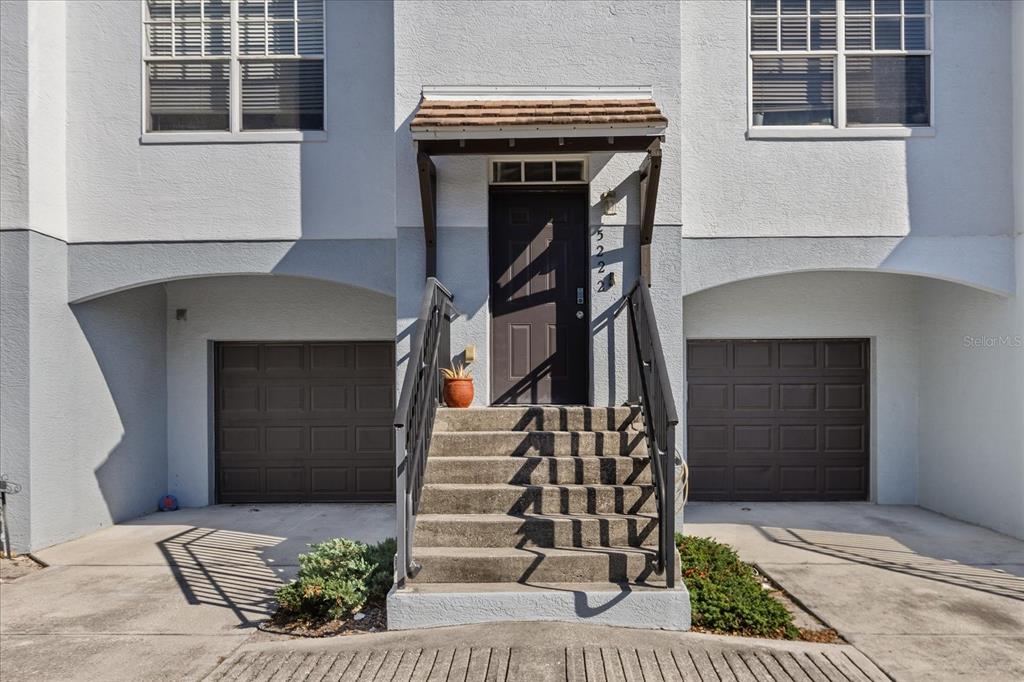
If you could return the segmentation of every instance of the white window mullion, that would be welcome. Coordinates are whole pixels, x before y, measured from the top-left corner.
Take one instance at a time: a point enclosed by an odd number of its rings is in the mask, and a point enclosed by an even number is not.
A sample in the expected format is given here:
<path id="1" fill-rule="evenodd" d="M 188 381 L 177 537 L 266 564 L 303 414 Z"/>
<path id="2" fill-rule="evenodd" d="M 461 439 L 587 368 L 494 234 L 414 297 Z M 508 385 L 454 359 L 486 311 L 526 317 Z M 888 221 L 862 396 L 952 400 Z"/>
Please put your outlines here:
<path id="1" fill-rule="evenodd" d="M 847 127 L 846 112 L 846 86 L 845 21 L 845 0 L 837 0 L 836 8 L 837 12 L 837 55 L 835 65 L 834 91 L 835 101 L 834 107 L 836 120 L 834 125 L 841 130 Z"/>
<path id="2" fill-rule="evenodd" d="M 233 134 L 241 131 L 241 80 L 239 56 L 240 52 L 239 21 L 239 0 L 231 0 L 230 7 L 230 51 L 229 96 L 230 130 Z"/>
<path id="3" fill-rule="evenodd" d="M 172 1 L 170 5 L 170 29 L 171 51 L 171 56 L 176 57 L 176 32 L 175 9 L 175 2 Z"/>

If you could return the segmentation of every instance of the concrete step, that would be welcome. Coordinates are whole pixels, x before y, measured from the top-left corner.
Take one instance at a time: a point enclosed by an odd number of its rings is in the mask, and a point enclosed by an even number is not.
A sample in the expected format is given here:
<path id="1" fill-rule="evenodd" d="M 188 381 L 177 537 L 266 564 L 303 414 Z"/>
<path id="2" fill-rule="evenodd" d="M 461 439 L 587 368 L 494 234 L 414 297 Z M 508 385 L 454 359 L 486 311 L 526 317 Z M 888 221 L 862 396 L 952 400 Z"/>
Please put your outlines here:
<path id="1" fill-rule="evenodd" d="M 425 476 L 425 483 L 500 483 L 523 484 L 652 484 L 650 462 L 647 457 L 615 456 L 549 457 L 532 456 L 522 457 L 434 457 L 429 459 Z"/>
<path id="2" fill-rule="evenodd" d="M 647 450 L 644 433 L 637 431 L 434 431 L 431 442 L 430 457 L 467 456 L 574 456 L 600 455 L 646 455 Z"/>
<path id="3" fill-rule="evenodd" d="M 450 484 L 430 483 L 423 486 L 419 514 L 516 514 L 529 513 L 552 514 L 623 514 L 656 513 L 656 503 L 653 485 L 520 485 L 498 484 Z"/>
<path id="4" fill-rule="evenodd" d="M 529 514 L 518 515 L 496 514 L 420 514 L 416 520 L 415 539 L 414 546 L 501 547 L 559 547 L 658 546 L 658 520 L 655 514 L 635 515 L 551 515 Z"/>
<path id="5" fill-rule="evenodd" d="M 560 621 L 622 627 L 671 630 L 685 630 L 690 628 L 690 605 L 688 592 L 679 582 L 674 590 L 661 587 L 626 585 L 605 582 L 585 583 L 552 583 L 532 581 L 528 584 L 514 583 L 407 583 L 405 587 L 392 590 L 388 597 L 388 630 L 397 630 L 509 621 Z"/>
<path id="6" fill-rule="evenodd" d="M 496 431 L 500 430 L 519 431 L 613 431 L 635 430 L 643 426 L 639 408 L 627 406 L 612 407 L 564 406 L 516 406 L 508 407 L 474 408 L 466 409 L 438 408 L 434 431 Z"/>
<path id="7" fill-rule="evenodd" d="M 655 573 L 657 557 L 656 551 L 648 548 L 624 547 L 577 548 L 448 547 L 419 546 L 414 548 L 414 559 L 422 565 L 412 583 L 578 582 L 608 582 L 653 585 L 664 584 L 664 577 Z"/>

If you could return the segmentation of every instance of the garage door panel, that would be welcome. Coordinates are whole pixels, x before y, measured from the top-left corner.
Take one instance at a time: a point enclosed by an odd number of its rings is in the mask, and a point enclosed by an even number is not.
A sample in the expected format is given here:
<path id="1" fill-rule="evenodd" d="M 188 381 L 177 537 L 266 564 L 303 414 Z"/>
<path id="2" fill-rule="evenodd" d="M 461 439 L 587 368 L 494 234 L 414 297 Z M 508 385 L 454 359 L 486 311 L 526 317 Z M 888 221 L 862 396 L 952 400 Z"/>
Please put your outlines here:
<path id="1" fill-rule="evenodd" d="M 393 347 L 380 344 L 366 344 L 355 347 L 355 363 L 357 372 L 362 376 L 369 376 L 392 377 L 394 370 L 394 354 Z"/>
<path id="2" fill-rule="evenodd" d="M 305 373 L 306 365 L 306 347 L 301 344 L 264 344 L 262 348 L 263 369 L 268 375 L 283 374 L 289 376 L 301 375 Z"/>
<path id="3" fill-rule="evenodd" d="M 825 468 L 825 487 L 828 492 L 839 494 L 862 494 L 866 488 L 866 467 L 860 466 L 830 466 Z"/>
<path id="4" fill-rule="evenodd" d="M 694 342 L 688 345 L 687 354 L 689 371 L 694 376 L 698 376 L 702 371 L 706 373 L 711 369 L 713 374 L 717 374 L 728 366 L 728 346 L 722 342 L 710 341 L 708 342 Z"/>
<path id="5" fill-rule="evenodd" d="M 269 426 L 265 428 L 266 450 L 270 453 L 290 453 L 305 452 L 308 448 L 306 435 L 308 428 L 300 426 Z"/>
<path id="6" fill-rule="evenodd" d="M 866 405 L 865 386 L 861 383 L 856 384 L 830 384 L 825 386 L 825 401 L 824 410 L 829 411 L 850 410 L 863 411 Z"/>
<path id="7" fill-rule="evenodd" d="M 733 345 L 733 367 L 737 370 L 744 370 L 769 369 L 774 365 L 773 348 L 771 343 L 755 341 L 738 342 Z"/>
<path id="8" fill-rule="evenodd" d="M 350 410 L 352 405 L 352 385 L 323 385 L 321 386 L 312 386 L 310 390 L 311 396 L 311 411 L 320 414 L 330 412 L 344 412 Z"/>
<path id="9" fill-rule="evenodd" d="M 819 467 L 799 465 L 801 466 L 779 466 L 779 491 L 783 494 L 813 494 L 820 489 Z"/>
<path id="10" fill-rule="evenodd" d="M 219 481 L 222 494 L 236 495 L 257 495 L 262 492 L 261 477 L 261 469 L 257 467 L 221 467 Z"/>
<path id="11" fill-rule="evenodd" d="M 320 342 L 224 343 L 217 347 L 217 467 L 218 499 L 223 502 L 318 501 L 391 501 L 394 489 L 394 347 L 392 343 L 370 342 Z"/>
<path id="12" fill-rule="evenodd" d="M 306 490 L 305 471 L 304 467 L 287 467 L 275 466 L 265 468 L 266 493 L 272 495 L 286 493 L 300 493 Z"/>
<path id="13" fill-rule="evenodd" d="M 696 500 L 848 500 L 868 497 L 868 341 L 863 339 L 786 339 L 773 341 L 725 340 L 688 342 L 687 362 L 698 362 L 697 370 L 688 365 L 687 454 L 691 475 L 691 497 Z"/>
<path id="14" fill-rule="evenodd" d="M 736 451 L 749 451 L 770 452 L 775 450 L 773 434 L 774 430 L 773 426 L 769 424 L 758 425 L 754 424 L 734 425 L 733 432 L 733 446 Z"/>
<path id="15" fill-rule="evenodd" d="M 256 374 L 259 370 L 259 346 L 255 344 L 233 344 L 220 346 L 218 350 L 218 364 L 221 372 L 236 374 Z"/>
<path id="16" fill-rule="evenodd" d="M 819 447 L 819 428 L 817 424 L 779 424 L 779 446 L 781 451 L 817 451 Z"/>
<path id="17" fill-rule="evenodd" d="M 350 493 L 352 489 L 350 481 L 351 477 L 351 468 L 334 466 L 313 466 L 311 470 L 311 492 L 322 494 L 328 493 L 341 494 Z"/>
<path id="18" fill-rule="evenodd" d="M 310 432 L 311 443 L 310 448 L 311 452 L 320 455 L 327 455 L 345 453 L 351 449 L 350 436 L 351 428 L 344 426 L 312 426 Z"/>
<path id="19" fill-rule="evenodd" d="M 371 384 L 367 385 L 360 385 L 355 387 L 355 410 L 361 414 L 385 412 L 392 416 L 394 410 L 395 391 L 393 385 L 383 384 Z"/>
<path id="20" fill-rule="evenodd" d="M 733 386 L 733 405 L 736 411 L 767 410 L 773 410 L 775 406 L 775 393 L 773 385 L 769 383 L 741 383 Z"/>
<path id="21" fill-rule="evenodd" d="M 814 369 L 818 367 L 818 343 L 813 341 L 787 341 L 778 343 L 779 353 L 779 369 L 794 370 Z"/>
<path id="22" fill-rule="evenodd" d="M 317 376 L 327 376 L 352 375 L 355 367 L 354 362 L 354 350 L 349 346 L 338 344 L 327 344 L 310 344 L 310 370 Z"/>
<path id="23" fill-rule="evenodd" d="M 248 413 L 255 416 L 260 413 L 260 391 L 258 386 L 235 386 L 221 389 L 219 393 L 219 407 L 222 412 L 239 414 Z"/>
<path id="24" fill-rule="evenodd" d="M 776 469 L 773 465 L 750 465 L 734 466 L 732 470 L 733 482 L 732 489 L 738 493 L 745 493 L 768 494 L 777 488 Z"/>
<path id="25" fill-rule="evenodd" d="M 723 383 L 702 384 L 698 383 L 690 383 L 688 402 L 694 409 L 707 410 L 725 410 L 729 408 L 729 388 L 727 384 Z"/>
<path id="26" fill-rule="evenodd" d="M 867 345 L 860 341 L 826 341 L 823 343 L 825 354 L 824 368 L 832 370 L 839 369 L 843 370 L 848 369 L 865 370 L 867 365 Z"/>
<path id="27" fill-rule="evenodd" d="M 818 385 L 814 383 L 785 383 L 779 385 L 780 402 L 779 406 L 780 410 L 789 411 L 799 410 L 804 411 L 818 409 Z"/>

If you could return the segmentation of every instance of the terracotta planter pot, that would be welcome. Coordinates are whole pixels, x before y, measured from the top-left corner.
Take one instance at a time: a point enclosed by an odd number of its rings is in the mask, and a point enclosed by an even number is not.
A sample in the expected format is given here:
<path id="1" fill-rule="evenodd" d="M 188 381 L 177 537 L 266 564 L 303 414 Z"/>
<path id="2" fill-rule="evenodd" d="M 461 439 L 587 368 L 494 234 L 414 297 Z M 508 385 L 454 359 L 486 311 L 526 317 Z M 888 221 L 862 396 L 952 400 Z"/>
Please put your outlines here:
<path id="1" fill-rule="evenodd" d="M 474 395 L 473 379 L 469 378 L 467 379 L 445 379 L 443 387 L 443 395 L 445 403 L 449 407 L 462 408 L 468 408 L 472 402 Z"/>

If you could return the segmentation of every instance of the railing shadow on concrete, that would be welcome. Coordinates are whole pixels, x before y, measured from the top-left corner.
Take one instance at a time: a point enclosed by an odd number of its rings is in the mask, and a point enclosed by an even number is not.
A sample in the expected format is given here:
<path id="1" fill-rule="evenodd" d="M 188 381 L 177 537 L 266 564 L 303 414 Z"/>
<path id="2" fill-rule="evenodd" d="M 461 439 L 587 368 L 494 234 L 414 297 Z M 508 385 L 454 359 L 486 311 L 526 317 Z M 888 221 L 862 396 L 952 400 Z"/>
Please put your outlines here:
<path id="1" fill-rule="evenodd" d="M 999 569 L 976 566 L 920 554 L 894 538 L 884 535 L 871 535 L 823 530 L 800 529 L 777 527 L 754 526 L 762 535 L 774 543 L 864 565 L 1022 601 L 1024 601 L 1024 578 Z"/>

